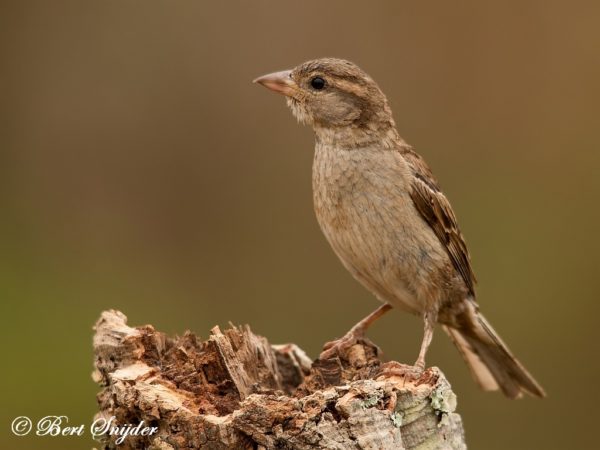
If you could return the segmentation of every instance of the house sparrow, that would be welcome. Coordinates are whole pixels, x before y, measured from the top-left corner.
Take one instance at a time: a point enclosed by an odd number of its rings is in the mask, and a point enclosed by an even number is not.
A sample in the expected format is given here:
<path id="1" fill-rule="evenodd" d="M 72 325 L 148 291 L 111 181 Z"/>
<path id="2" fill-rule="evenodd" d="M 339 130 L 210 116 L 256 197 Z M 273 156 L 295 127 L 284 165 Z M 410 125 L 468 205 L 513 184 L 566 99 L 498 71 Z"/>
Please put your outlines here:
<path id="1" fill-rule="evenodd" d="M 414 371 L 424 371 L 426 353 L 432 339 L 435 323 L 441 324 L 467 362 L 476 381 L 486 390 L 501 390 L 510 398 L 520 397 L 524 393 L 544 398 L 544 390 L 513 355 L 480 312 L 475 299 L 475 279 L 468 251 L 451 206 L 426 163 L 398 134 L 388 101 L 374 80 L 353 63 L 340 59 L 324 58 L 306 62 L 293 69 L 258 77 L 255 82 L 286 96 L 288 105 L 298 120 L 313 127 L 316 138 L 312 180 L 315 212 L 322 231 L 347 270 L 383 303 L 377 310 L 354 326 L 344 337 L 327 345 L 320 358 L 331 358 L 342 348 L 356 342 L 370 325 L 393 307 L 421 316 L 424 321 L 424 335 Z"/>

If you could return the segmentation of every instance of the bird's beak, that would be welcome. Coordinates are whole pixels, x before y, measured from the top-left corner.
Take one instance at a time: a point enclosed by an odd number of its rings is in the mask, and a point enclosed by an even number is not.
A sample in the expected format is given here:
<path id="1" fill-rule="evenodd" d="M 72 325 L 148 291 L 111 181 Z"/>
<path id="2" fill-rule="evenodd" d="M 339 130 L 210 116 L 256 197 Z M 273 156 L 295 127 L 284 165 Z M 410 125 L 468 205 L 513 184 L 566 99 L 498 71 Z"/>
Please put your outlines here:
<path id="1" fill-rule="evenodd" d="M 258 83 L 275 92 L 288 96 L 293 96 L 293 94 L 297 88 L 297 85 L 291 77 L 291 71 L 288 70 L 267 74 L 253 80 L 254 83 Z"/>

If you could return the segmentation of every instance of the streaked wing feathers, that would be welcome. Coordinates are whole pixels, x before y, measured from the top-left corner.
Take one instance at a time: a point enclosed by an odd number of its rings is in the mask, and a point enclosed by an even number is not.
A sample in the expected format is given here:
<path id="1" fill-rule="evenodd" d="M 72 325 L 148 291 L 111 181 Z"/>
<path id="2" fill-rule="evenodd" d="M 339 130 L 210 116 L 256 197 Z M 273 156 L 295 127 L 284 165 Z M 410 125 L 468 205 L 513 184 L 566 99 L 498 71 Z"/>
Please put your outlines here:
<path id="1" fill-rule="evenodd" d="M 431 171 L 423 159 L 409 147 L 405 147 L 401 151 L 413 172 L 411 197 L 418 211 L 433 230 L 445 248 L 451 260 L 453 265 L 464 281 L 471 295 L 474 295 L 474 286 L 476 282 L 476 278 L 472 269 L 468 249 L 458 226 L 457 220 L 449 202 L 440 189 Z"/>

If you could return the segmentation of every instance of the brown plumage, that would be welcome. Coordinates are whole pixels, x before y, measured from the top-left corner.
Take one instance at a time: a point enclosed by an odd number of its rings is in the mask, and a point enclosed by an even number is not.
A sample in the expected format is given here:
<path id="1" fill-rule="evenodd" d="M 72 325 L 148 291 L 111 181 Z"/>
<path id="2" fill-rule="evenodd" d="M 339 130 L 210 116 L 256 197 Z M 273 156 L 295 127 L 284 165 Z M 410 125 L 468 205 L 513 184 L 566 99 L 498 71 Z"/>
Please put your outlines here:
<path id="1" fill-rule="evenodd" d="M 479 311 L 475 298 L 475 279 L 465 241 L 458 226 L 455 214 L 426 163 L 398 134 L 387 99 L 373 80 L 352 62 L 332 58 L 324 58 L 304 63 L 292 70 L 273 73 L 255 80 L 270 89 L 285 95 L 289 106 L 298 120 L 313 127 L 316 138 L 315 157 L 313 167 L 313 191 L 316 216 L 324 234 L 345 267 L 384 304 L 356 325 L 342 338 L 326 346 L 320 358 L 332 357 L 341 346 L 350 345 L 365 332 L 369 325 L 393 306 L 421 316 L 424 320 L 424 337 L 415 367 L 418 372 L 425 367 L 425 356 L 432 338 L 435 323 L 440 323 L 456 345 L 480 385 L 487 390 L 501 389 L 509 398 L 519 397 L 524 392 L 541 397 L 545 396 L 542 388 L 515 358 Z"/>
<path id="2" fill-rule="evenodd" d="M 455 268 L 461 276 L 466 285 L 471 296 L 475 296 L 474 289 L 476 278 L 471 267 L 470 256 L 463 237 L 458 227 L 457 220 L 449 202 L 440 189 L 429 168 L 421 156 L 408 147 L 404 147 L 400 150 L 412 171 L 414 179 L 412 184 L 411 195 L 417 209 L 433 230 L 445 248 Z"/>

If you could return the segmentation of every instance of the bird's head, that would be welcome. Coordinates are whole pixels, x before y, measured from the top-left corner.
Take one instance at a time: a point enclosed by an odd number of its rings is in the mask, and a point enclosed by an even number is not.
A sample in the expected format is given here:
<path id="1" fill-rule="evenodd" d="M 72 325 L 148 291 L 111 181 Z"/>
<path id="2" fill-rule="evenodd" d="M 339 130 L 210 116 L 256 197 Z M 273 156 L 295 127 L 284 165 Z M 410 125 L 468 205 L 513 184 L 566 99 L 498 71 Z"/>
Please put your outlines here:
<path id="1" fill-rule="evenodd" d="M 365 133 L 370 135 L 376 132 L 386 132 L 390 128 L 395 130 L 392 114 L 385 96 L 373 79 L 353 63 L 342 59 L 324 58 L 306 62 L 293 69 L 268 74 L 253 80 L 271 90 L 286 96 L 288 105 L 299 121 L 313 126 L 317 134 L 346 133 L 350 131 L 356 134 Z"/>

